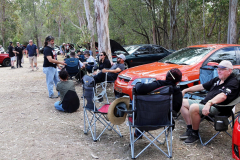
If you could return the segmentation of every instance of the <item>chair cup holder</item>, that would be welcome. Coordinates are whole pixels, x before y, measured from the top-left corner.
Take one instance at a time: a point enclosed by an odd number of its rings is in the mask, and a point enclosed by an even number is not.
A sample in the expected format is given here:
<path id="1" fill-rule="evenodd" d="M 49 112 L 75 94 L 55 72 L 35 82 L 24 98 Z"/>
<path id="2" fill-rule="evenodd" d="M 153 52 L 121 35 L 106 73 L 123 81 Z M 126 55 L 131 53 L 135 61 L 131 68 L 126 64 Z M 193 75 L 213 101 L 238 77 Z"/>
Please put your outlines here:
<path id="1" fill-rule="evenodd" d="M 103 96 L 102 95 L 98 95 L 97 98 L 99 102 L 102 102 L 103 100 Z"/>
<path id="2" fill-rule="evenodd" d="M 214 126 L 216 131 L 224 131 L 228 130 L 228 126 L 229 122 L 228 121 L 228 117 L 226 116 L 215 116 L 214 121 Z"/>

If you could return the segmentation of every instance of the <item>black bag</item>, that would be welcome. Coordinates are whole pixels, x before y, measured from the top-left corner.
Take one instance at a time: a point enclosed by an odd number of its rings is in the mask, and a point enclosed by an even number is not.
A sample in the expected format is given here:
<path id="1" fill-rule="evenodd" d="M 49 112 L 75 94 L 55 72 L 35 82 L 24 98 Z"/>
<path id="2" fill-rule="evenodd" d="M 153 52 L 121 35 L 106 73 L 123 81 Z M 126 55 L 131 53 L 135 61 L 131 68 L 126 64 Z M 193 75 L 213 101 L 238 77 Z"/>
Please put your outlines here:
<path id="1" fill-rule="evenodd" d="M 228 123 L 229 125 L 228 117 L 226 116 L 215 116 L 214 121 L 214 126 L 216 131 L 224 131 L 228 130 Z"/>

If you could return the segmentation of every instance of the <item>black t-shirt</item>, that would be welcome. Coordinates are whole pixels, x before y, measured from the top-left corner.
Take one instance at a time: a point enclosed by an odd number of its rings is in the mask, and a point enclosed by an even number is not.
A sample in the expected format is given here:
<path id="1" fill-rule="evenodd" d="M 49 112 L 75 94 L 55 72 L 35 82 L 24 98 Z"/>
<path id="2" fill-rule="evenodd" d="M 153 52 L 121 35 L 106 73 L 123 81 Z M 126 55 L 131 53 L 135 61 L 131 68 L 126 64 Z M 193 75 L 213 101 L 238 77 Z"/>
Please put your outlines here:
<path id="1" fill-rule="evenodd" d="M 16 46 L 15 48 L 15 52 L 16 51 L 20 53 L 15 55 L 20 56 L 22 55 L 22 50 L 23 50 L 21 46 L 20 47 Z"/>
<path id="2" fill-rule="evenodd" d="M 53 48 L 52 48 L 48 46 L 46 46 L 45 48 L 44 46 L 44 51 L 43 52 L 44 56 L 44 60 L 43 67 L 52 67 L 56 68 L 56 64 L 52 63 L 48 61 L 47 56 L 51 56 L 52 58 L 53 59 L 54 59 L 53 54 Z"/>
<path id="3" fill-rule="evenodd" d="M 105 68 L 107 69 L 111 68 L 111 64 L 109 60 L 105 58 L 103 62 L 100 60 L 99 65 L 99 70 L 101 70 Z"/>
<path id="4" fill-rule="evenodd" d="M 141 83 L 137 83 L 135 86 L 137 94 L 144 95 L 145 95 L 156 89 L 160 87 L 169 85 L 173 86 L 173 110 L 178 113 L 179 112 L 182 105 L 182 102 L 183 98 L 181 90 L 171 81 L 163 80 L 159 80 L 148 84 Z"/>
<path id="5" fill-rule="evenodd" d="M 217 95 L 221 93 L 224 93 L 227 97 L 228 98 L 224 101 L 220 103 L 220 105 L 224 105 L 228 104 L 234 100 L 235 99 L 236 99 L 239 94 L 239 82 L 236 77 L 232 74 L 223 82 L 225 83 L 220 84 L 220 80 L 221 81 L 218 77 L 216 77 L 208 82 L 203 84 L 204 90 L 205 88 L 208 92 L 209 91 L 206 96 L 205 99 L 200 102 L 200 103 L 205 105 L 206 103 Z"/>
<path id="6" fill-rule="evenodd" d="M 15 55 L 13 52 L 14 48 L 11 46 L 9 46 L 8 49 L 9 53 L 9 57 L 14 57 Z"/>

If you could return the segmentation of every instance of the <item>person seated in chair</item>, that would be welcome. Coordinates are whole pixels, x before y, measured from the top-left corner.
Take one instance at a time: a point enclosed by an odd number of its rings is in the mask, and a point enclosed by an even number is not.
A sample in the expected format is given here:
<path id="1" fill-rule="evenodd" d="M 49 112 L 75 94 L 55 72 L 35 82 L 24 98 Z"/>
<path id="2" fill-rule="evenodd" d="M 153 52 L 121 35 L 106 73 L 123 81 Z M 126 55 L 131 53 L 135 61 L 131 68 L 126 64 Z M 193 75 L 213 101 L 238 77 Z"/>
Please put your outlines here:
<path id="1" fill-rule="evenodd" d="M 55 104 L 54 105 L 57 110 L 67 112 L 75 112 L 79 107 L 79 99 L 75 91 L 75 86 L 73 82 L 74 81 L 68 80 L 68 75 L 67 71 L 63 70 L 62 69 L 59 73 L 60 81 L 57 85 L 56 90 L 59 91 L 60 95 L 60 101 L 55 102 Z"/>
<path id="2" fill-rule="evenodd" d="M 77 55 L 79 59 L 81 62 L 85 62 L 85 58 L 83 54 L 80 50 L 78 50 Z"/>
<path id="3" fill-rule="evenodd" d="M 93 75 L 96 75 L 98 72 L 99 71 L 105 68 L 106 69 L 112 68 L 111 67 L 111 62 L 109 60 L 107 54 L 106 56 L 106 52 L 101 52 L 99 55 L 99 60 L 100 58 L 99 63 L 98 71 L 94 71 Z"/>
<path id="4" fill-rule="evenodd" d="M 173 87 L 173 110 L 176 114 L 177 113 L 179 112 L 182 105 L 182 102 L 183 98 L 182 93 L 179 87 L 175 86 L 181 81 L 182 77 L 182 72 L 177 68 L 173 68 L 167 72 L 166 76 L 166 80 L 158 80 L 151 83 L 146 84 L 144 83 L 138 83 L 135 85 L 136 91 L 137 94 L 141 95 L 145 95 L 158 88 L 169 85 Z M 139 138 L 140 134 L 136 129 L 135 131 L 135 136 Z"/>
<path id="5" fill-rule="evenodd" d="M 206 116 L 209 115 L 216 115 L 220 113 L 218 109 L 213 106 L 215 104 L 225 105 L 231 102 L 238 97 L 239 89 L 239 82 L 232 72 L 233 66 L 231 62 L 226 60 L 224 60 L 219 63 L 217 71 L 218 71 L 218 76 L 209 81 L 204 84 L 197 85 L 187 88 L 182 91 L 183 96 L 188 92 L 194 92 L 204 90 L 208 91 L 206 97 L 202 100 L 183 99 L 182 107 L 180 111 L 187 125 L 187 129 L 185 133 L 179 136 L 180 139 L 185 140 L 185 144 L 192 144 L 199 140 L 198 130 L 202 115 Z M 223 112 L 232 112 L 227 110 Z"/>
<path id="6" fill-rule="evenodd" d="M 90 73 L 92 73 L 92 69 L 93 69 L 95 65 L 96 67 L 96 60 L 90 55 L 89 51 L 85 51 L 84 54 L 86 60 L 87 61 L 82 63 L 85 64 L 86 68 L 86 70 Z"/>
<path id="7" fill-rule="evenodd" d="M 126 59 L 124 55 L 122 54 L 121 54 L 117 56 L 117 64 L 115 64 L 109 69 L 102 69 L 102 71 L 98 73 L 98 74 L 94 76 L 95 84 L 100 83 L 105 81 L 106 74 L 107 72 L 107 81 L 114 81 L 116 80 L 119 73 L 125 69 L 124 62 Z"/>
<path id="8" fill-rule="evenodd" d="M 77 58 L 75 58 L 75 52 L 71 52 L 70 54 L 70 58 L 66 59 L 65 58 L 65 62 L 67 65 L 65 67 L 67 71 L 70 76 L 70 77 L 74 76 L 80 72 L 81 72 L 81 75 L 83 75 L 83 72 L 84 71 L 80 70 L 84 68 L 84 64 Z M 78 77 L 80 76 L 76 77 L 78 79 L 84 76 Z"/>

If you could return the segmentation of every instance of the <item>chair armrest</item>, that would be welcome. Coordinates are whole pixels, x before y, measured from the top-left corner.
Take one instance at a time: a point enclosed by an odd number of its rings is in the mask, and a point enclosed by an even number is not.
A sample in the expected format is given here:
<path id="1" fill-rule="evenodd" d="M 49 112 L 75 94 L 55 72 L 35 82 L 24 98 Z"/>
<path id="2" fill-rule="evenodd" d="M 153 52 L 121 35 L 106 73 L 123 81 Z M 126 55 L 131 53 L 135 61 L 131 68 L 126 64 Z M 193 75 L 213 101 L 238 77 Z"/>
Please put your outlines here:
<path id="1" fill-rule="evenodd" d="M 236 105 L 240 102 L 240 96 L 228 104 L 224 105 L 220 105 L 214 104 L 213 106 L 217 108 L 231 107 L 235 106 Z"/>
<path id="2" fill-rule="evenodd" d="M 195 82 L 199 81 L 199 79 L 194 79 L 196 80 L 187 81 L 179 82 L 178 84 L 179 86 L 184 85 L 185 85 Z"/>
<path id="3" fill-rule="evenodd" d="M 117 106 L 116 107 L 117 109 L 122 112 L 127 113 L 131 113 L 136 112 L 136 109 L 133 110 L 121 108 Z"/>
<path id="4" fill-rule="evenodd" d="M 94 65 L 94 62 L 88 62 L 89 65 Z"/>

